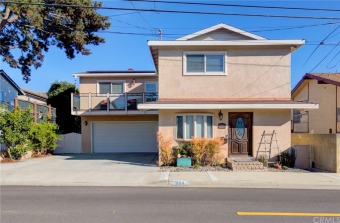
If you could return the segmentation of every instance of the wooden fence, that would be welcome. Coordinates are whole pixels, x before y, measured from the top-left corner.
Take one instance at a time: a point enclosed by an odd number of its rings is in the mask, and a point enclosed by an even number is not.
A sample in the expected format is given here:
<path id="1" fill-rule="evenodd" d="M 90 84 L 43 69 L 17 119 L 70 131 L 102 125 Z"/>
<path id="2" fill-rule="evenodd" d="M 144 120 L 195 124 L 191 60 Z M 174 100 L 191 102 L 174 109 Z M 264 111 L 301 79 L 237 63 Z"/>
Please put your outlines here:
<path id="1" fill-rule="evenodd" d="M 54 154 L 60 154 L 71 153 L 75 154 L 80 153 L 82 152 L 81 143 L 81 134 L 77 133 L 68 133 L 70 134 L 61 135 L 64 137 L 56 143 L 59 145 L 54 152 Z"/>

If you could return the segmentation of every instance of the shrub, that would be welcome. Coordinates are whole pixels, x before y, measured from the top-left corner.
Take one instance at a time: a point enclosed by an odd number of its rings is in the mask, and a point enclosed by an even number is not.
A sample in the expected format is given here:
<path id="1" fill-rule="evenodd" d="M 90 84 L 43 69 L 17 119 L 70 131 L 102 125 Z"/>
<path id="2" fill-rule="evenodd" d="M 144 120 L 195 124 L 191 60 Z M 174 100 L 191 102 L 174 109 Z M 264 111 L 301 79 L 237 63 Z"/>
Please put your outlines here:
<path id="1" fill-rule="evenodd" d="M 194 138 L 190 143 L 192 156 L 193 160 L 194 163 L 201 166 L 210 164 L 212 165 L 216 165 L 221 162 L 221 156 L 219 156 L 219 154 L 221 149 L 220 147 L 222 143 L 222 140 L 218 138 L 212 139 L 198 138 Z"/>
<path id="2" fill-rule="evenodd" d="M 223 141 L 219 138 L 215 138 L 213 139 L 209 139 L 207 145 L 207 151 L 205 161 L 206 159 L 206 164 L 210 163 L 212 165 L 218 165 L 219 161 L 220 163 L 221 156 L 219 156 L 220 150 L 221 152 L 221 146 Z"/>
<path id="3" fill-rule="evenodd" d="M 10 158 L 16 160 L 18 160 L 27 153 L 28 150 L 30 150 L 29 142 L 28 140 L 26 144 L 23 143 L 15 146 L 8 150 L 7 149 Z"/>
<path id="4" fill-rule="evenodd" d="M 205 158 L 207 151 L 206 147 L 208 143 L 208 142 L 206 139 L 202 138 L 193 138 L 191 142 L 192 153 L 193 157 L 193 162 L 196 164 L 201 166 L 204 165 L 205 159 Z"/>
<path id="5" fill-rule="evenodd" d="M 0 130 L 2 134 L 0 138 L 0 142 L 4 144 L 6 148 L 7 153 L 11 159 L 20 159 L 22 155 L 24 155 L 30 148 L 30 142 L 28 139 L 29 133 L 32 127 L 33 122 L 32 109 L 23 110 L 19 108 L 10 111 L 6 110 L 0 110 Z"/>
<path id="6" fill-rule="evenodd" d="M 280 156 L 280 162 L 282 166 L 286 166 L 292 168 L 296 167 L 295 166 L 296 155 L 295 150 L 295 149 L 291 149 L 289 153 L 289 151 L 285 152 L 282 152 Z"/>
<path id="7" fill-rule="evenodd" d="M 30 133 L 30 139 L 32 142 L 32 148 L 35 153 L 40 154 L 47 154 L 48 149 L 49 150 L 53 150 L 58 146 L 57 142 L 61 137 L 56 134 L 58 133 L 56 133 L 58 129 L 57 125 L 52 123 L 46 122 L 40 122 L 42 123 L 37 123 L 33 125 Z"/>
<path id="8" fill-rule="evenodd" d="M 182 157 L 191 157 L 191 148 L 189 144 L 190 143 L 181 143 L 177 146 L 172 147 L 173 158 L 174 157 L 178 157 L 179 154 Z"/>
<path id="9" fill-rule="evenodd" d="M 268 160 L 264 155 L 260 155 L 257 160 L 262 163 L 264 167 L 268 167 Z"/>
<path id="10" fill-rule="evenodd" d="M 170 138 L 165 138 L 162 133 L 158 132 L 157 135 L 157 139 L 160 152 L 159 157 L 159 161 L 160 159 L 159 165 L 161 165 L 168 166 L 172 164 L 174 160 L 173 151 L 171 145 L 172 147 L 172 139 Z"/>

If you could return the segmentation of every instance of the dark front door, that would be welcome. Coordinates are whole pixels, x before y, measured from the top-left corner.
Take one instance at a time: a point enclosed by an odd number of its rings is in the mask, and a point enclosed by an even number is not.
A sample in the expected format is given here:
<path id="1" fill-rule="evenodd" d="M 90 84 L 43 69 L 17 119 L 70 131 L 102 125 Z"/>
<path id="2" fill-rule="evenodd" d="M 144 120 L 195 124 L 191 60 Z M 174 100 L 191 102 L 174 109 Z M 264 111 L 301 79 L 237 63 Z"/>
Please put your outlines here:
<path id="1" fill-rule="evenodd" d="M 252 135 L 252 113 L 246 112 L 230 112 L 229 115 L 229 156 L 236 155 L 244 155 L 251 156 L 252 154 L 252 141 L 251 143 Z"/>

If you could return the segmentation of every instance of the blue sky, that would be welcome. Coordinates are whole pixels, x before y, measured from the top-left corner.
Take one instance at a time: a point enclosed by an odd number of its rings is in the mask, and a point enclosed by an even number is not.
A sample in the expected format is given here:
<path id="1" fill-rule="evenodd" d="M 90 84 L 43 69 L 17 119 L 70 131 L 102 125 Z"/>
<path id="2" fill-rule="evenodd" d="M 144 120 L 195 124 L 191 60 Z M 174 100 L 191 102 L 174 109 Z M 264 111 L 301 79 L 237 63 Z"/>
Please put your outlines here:
<path id="1" fill-rule="evenodd" d="M 162 29 L 163 34 L 163 40 L 171 40 L 220 23 L 224 23 L 253 33 L 269 39 L 305 39 L 307 43 L 292 54 L 292 88 L 306 72 L 340 72 L 340 45 L 336 45 L 340 41 L 340 12 L 293 10 L 265 9 L 230 7 L 191 6 L 156 3 L 129 2 L 112 0 L 110 1 L 103 1 L 103 5 L 108 7 L 137 8 L 191 11 L 202 11 L 232 13 L 276 15 L 324 17 L 337 17 L 339 20 L 303 19 L 276 18 L 266 17 L 228 16 L 214 15 L 182 14 L 147 12 L 140 12 L 104 10 L 98 10 L 101 14 L 110 16 L 111 28 L 99 34 L 106 39 L 106 43 L 99 46 L 89 46 L 93 53 L 89 56 L 78 55 L 72 60 L 67 59 L 63 51 L 53 47 L 45 55 L 45 60 L 42 67 L 36 70 L 32 69 L 31 81 L 27 84 L 22 80 L 21 71 L 9 67 L 6 63 L 1 62 L 0 67 L 21 87 L 37 91 L 47 91 L 54 80 L 74 82 L 73 73 L 92 70 L 126 70 L 130 68 L 137 70 L 155 70 L 147 44 L 147 40 L 159 40 L 158 29 Z M 212 3 L 294 7 L 340 9 L 340 1 L 226 1 L 198 1 L 194 2 L 207 2 Z M 322 40 L 331 33 L 332 33 L 317 50 L 307 62 L 307 59 Z M 135 35 L 126 35 L 110 33 L 106 31 L 129 33 L 135 33 Z M 322 63 L 315 68 L 323 59 Z"/>

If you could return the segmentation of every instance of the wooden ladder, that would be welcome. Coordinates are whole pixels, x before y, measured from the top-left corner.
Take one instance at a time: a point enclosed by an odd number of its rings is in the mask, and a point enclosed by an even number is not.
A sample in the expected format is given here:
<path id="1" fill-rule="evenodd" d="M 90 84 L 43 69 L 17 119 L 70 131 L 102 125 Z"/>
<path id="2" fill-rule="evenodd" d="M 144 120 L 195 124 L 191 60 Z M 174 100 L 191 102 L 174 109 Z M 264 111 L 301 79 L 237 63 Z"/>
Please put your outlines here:
<path id="1" fill-rule="evenodd" d="M 272 150 L 273 149 L 277 149 L 279 154 L 280 152 L 280 150 L 278 146 L 276 134 L 275 130 L 274 129 L 272 133 L 266 133 L 264 130 L 259 145 L 256 156 L 256 161 L 258 158 L 259 152 L 264 152 L 265 157 L 269 160 L 271 158 Z M 273 142 L 275 142 L 276 146 L 273 147 Z"/>

